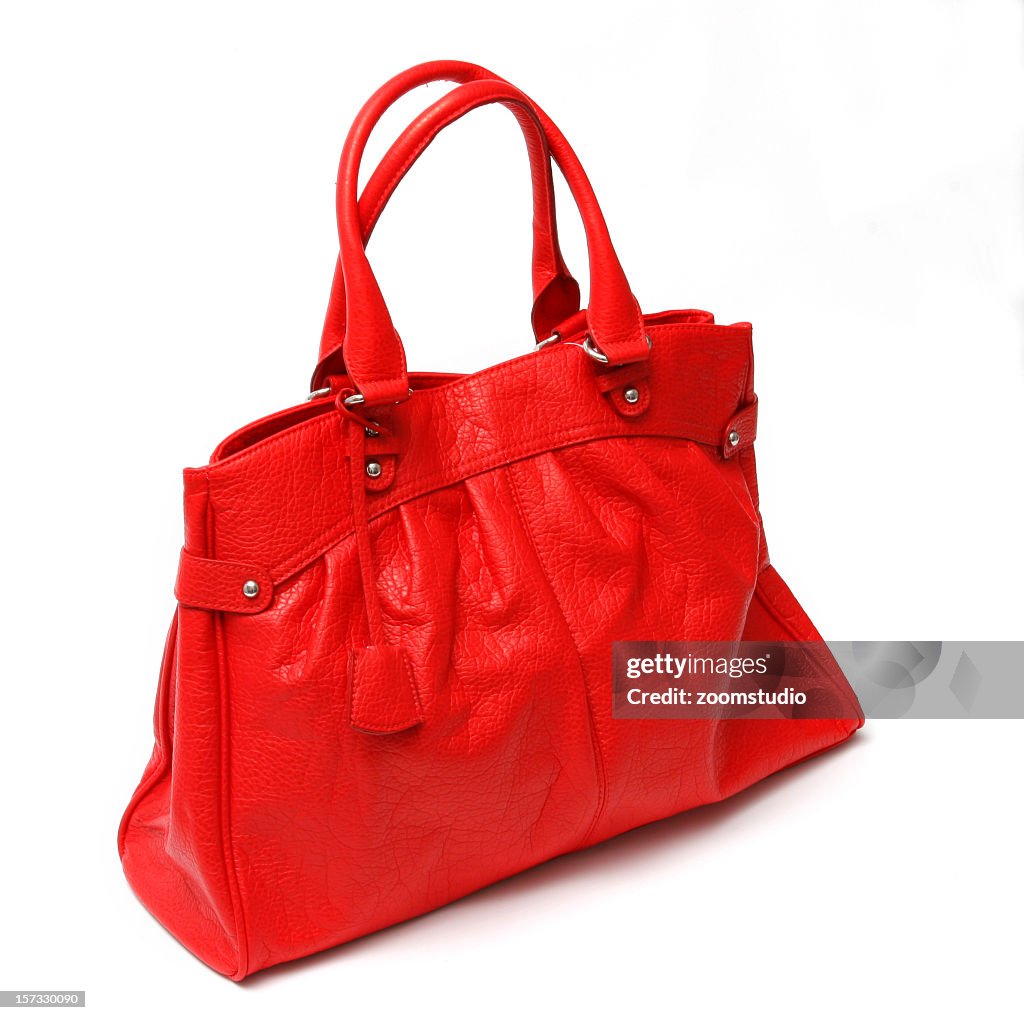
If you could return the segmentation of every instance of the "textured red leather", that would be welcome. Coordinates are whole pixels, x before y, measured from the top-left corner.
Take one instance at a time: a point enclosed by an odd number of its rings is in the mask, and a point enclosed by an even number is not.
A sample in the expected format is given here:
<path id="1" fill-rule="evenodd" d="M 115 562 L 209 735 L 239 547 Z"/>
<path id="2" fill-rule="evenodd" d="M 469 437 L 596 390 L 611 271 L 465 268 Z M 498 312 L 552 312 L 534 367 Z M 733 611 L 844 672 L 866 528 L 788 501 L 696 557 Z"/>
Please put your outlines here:
<path id="1" fill-rule="evenodd" d="M 262 612 L 269 604 L 273 592 L 272 579 L 264 568 L 255 565 L 198 557 L 182 549 L 179 560 L 179 568 L 174 589 L 175 597 L 180 604 L 201 608 L 244 613 Z M 248 584 L 256 585 L 251 595 L 247 595 L 245 589 Z"/>
<path id="2" fill-rule="evenodd" d="M 593 286 L 589 309 L 566 320 L 560 341 L 473 375 L 406 375 L 404 354 L 363 250 L 366 224 L 354 188 L 368 121 L 349 135 L 339 177 L 340 265 L 346 296 L 342 371 L 322 375 L 330 394 L 248 425 L 221 443 L 208 465 L 184 471 L 185 543 L 154 713 L 155 749 L 119 828 L 119 850 L 128 880 L 144 904 L 190 951 L 233 980 L 418 915 L 528 867 L 666 816 L 723 798 L 848 738 L 863 721 L 857 701 L 823 645 L 821 659 L 837 705 L 833 719 L 613 719 L 610 645 L 617 640 L 821 640 L 768 558 L 758 500 L 753 443 L 757 424 L 749 324 L 718 325 L 706 311 L 670 311 L 640 317 L 586 179 L 560 134 L 531 101 L 504 82 L 486 79 L 461 84 L 413 126 L 399 144 L 416 153 L 442 126 L 483 102 L 509 102 L 540 132 L 569 180 L 587 228 Z"/>

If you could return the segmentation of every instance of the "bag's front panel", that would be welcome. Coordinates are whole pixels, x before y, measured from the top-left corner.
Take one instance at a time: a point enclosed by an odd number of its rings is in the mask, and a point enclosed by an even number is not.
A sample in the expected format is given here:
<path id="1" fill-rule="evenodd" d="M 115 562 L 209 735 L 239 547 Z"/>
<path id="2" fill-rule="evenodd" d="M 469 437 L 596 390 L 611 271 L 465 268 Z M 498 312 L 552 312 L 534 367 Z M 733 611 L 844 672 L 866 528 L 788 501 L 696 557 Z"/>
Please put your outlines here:
<path id="1" fill-rule="evenodd" d="M 232 701 L 231 766 L 232 825 L 251 952 L 250 969 L 324 948 L 427 910 L 581 844 L 595 811 L 598 787 L 585 686 L 563 615 L 539 571 L 533 544 L 514 508 L 515 498 L 505 472 L 492 472 L 401 506 L 371 528 L 375 565 L 389 636 L 402 645 L 413 667 L 424 716 L 422 725 L 398 734 L 368 734 L 352 727 L 347 716 L 348 651 L 368 641 L 354 542 L 348 539 L 278 592 L 273 607 L 259 616 L 228 618 L 226 632 Z"/>
<path id="2" fill-rule="evenodd" d="M 740 636 L 758 573 L 760 526 L 739 466 L 687 441 L 612 439 L 579 444 L 480 475 L 394 509 L 370 528 L 378 587 L 389 636 L 410 658 L 424 714 L 423 725 L 399 734 L 373 736 L 352 728 L 346 714 L 348 651 L 368 640 L 354 542 L 346 540 L 278 593 L 274 607 L 259 616 L 227 618 L 232 693 L 232 816 L 254 967 L 322 948 L 424 911 L 564 851 L 715 798 L 708 762 L 710 723 L 660 720 L 611 721 L 611 641 Z"/>

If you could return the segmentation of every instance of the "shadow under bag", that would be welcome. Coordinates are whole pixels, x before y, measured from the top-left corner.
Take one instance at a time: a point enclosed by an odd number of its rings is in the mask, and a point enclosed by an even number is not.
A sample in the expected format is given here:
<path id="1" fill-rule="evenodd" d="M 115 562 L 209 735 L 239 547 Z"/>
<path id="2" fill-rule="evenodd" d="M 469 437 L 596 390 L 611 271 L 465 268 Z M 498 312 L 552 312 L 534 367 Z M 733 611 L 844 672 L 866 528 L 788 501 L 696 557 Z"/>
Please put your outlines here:
<path id="1" fill-rule="evenodd" d="M 147 908 L 194 954 L 231 979 L 350 940 L 440 906 L 523 869 L 660 818 L 717 800 L 846 739 L 863 721 L 857 701 L 823 645 L 821 681 L 837 706 L 834 719 L 622 719 L 611 716 L 613 641 L 821 641 L 818 633 L 769 561 L 758 506 L 754 453 L 756 414 L 749 324 L 719 325 L 704 311 L 642 314 L 623 274 L 587 176 L 560 131 L 528 97 L 484 68 L 446 60 L 414 67 L 382 87 L 360 112 L 344 146 L 338 177 L 339 260 L 310 401 L 245 426 L 221 444 L 207 465 L 184 472 L 185 536 L 155 710 L 155 750 L 120 825 L 119 849 L 127 879 Z M 533 329 L 540 344 L 525 355 L 472 375 L 408 374 L 404 351 L 366 257 L 365 244 L 393 189 L 439 131 L 471 110 L 499 102 L 514 114 L 528 143 L 534 196 Z M 459 83 L 406 128 L 358 196 L 358 167 L 371 130 L 384 111 L 406 91 L 436 79 Z M 558 250 L 550 160 L 555 160 L 568 182 L 587 229 L 591 286 L 587 310 Z"/>

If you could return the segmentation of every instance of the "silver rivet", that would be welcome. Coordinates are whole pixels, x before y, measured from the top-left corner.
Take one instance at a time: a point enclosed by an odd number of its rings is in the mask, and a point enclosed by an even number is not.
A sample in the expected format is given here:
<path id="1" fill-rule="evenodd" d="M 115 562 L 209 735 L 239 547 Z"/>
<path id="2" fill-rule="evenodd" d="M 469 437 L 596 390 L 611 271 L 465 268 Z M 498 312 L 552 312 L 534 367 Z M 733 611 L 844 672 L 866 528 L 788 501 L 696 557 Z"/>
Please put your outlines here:
<path id="1" fill-rule="evenodd" d="M 741 438 L 739 432 L 733 429 L 728 435 L 728 441 L 731 447 L 736 447 L 739 443 Z"/>
<path id="2" fill-rule="evenodd" d="M 248 580 L 243 584 L 242 591 L 244 596 L 251 599 L 257 597 L 260 591 L 260 585 L 254 580 Z"/>
<path id="3" fill-rule="evenodd" d="M 371 478 L 375 479 L 381 476 L 383 470 L 381 464 L 376 461 L 369 461 L 366 466 L 366 474 Z"/>
<path id="4" fill-rule="evenodd" d="M 634 387 L 629 387 L 624 390 L 623 397 L 628 404 L 636 404 L 640 399 L 640 394 L 638 389 Z"/>
<path id="5" fill-rule="evenodd" d="M 380 433 L 369 427 L 365 427 L 364 430 L 366 436 L 372 438 L 378 437 Z"/>

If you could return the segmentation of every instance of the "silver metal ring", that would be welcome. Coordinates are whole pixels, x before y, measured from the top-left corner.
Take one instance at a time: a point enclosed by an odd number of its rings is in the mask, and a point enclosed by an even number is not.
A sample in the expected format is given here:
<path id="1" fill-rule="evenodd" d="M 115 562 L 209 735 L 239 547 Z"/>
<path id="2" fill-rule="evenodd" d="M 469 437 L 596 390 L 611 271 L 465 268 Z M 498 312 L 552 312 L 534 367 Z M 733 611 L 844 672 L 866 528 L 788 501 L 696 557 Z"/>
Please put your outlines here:
<path id="1" fill-rule="evenodd" d="M 311 391 L 305 399 L 308 402 L 327 396 L 332 392 L 330 386 Z"/>
<path id="2" fill-rule="evenodd" d="M 591 337 L 587 334 L 582 343 L 582 348 L 588 356 L 602 364 L 608 364 L 609 358 L 596 346 Z"/>

